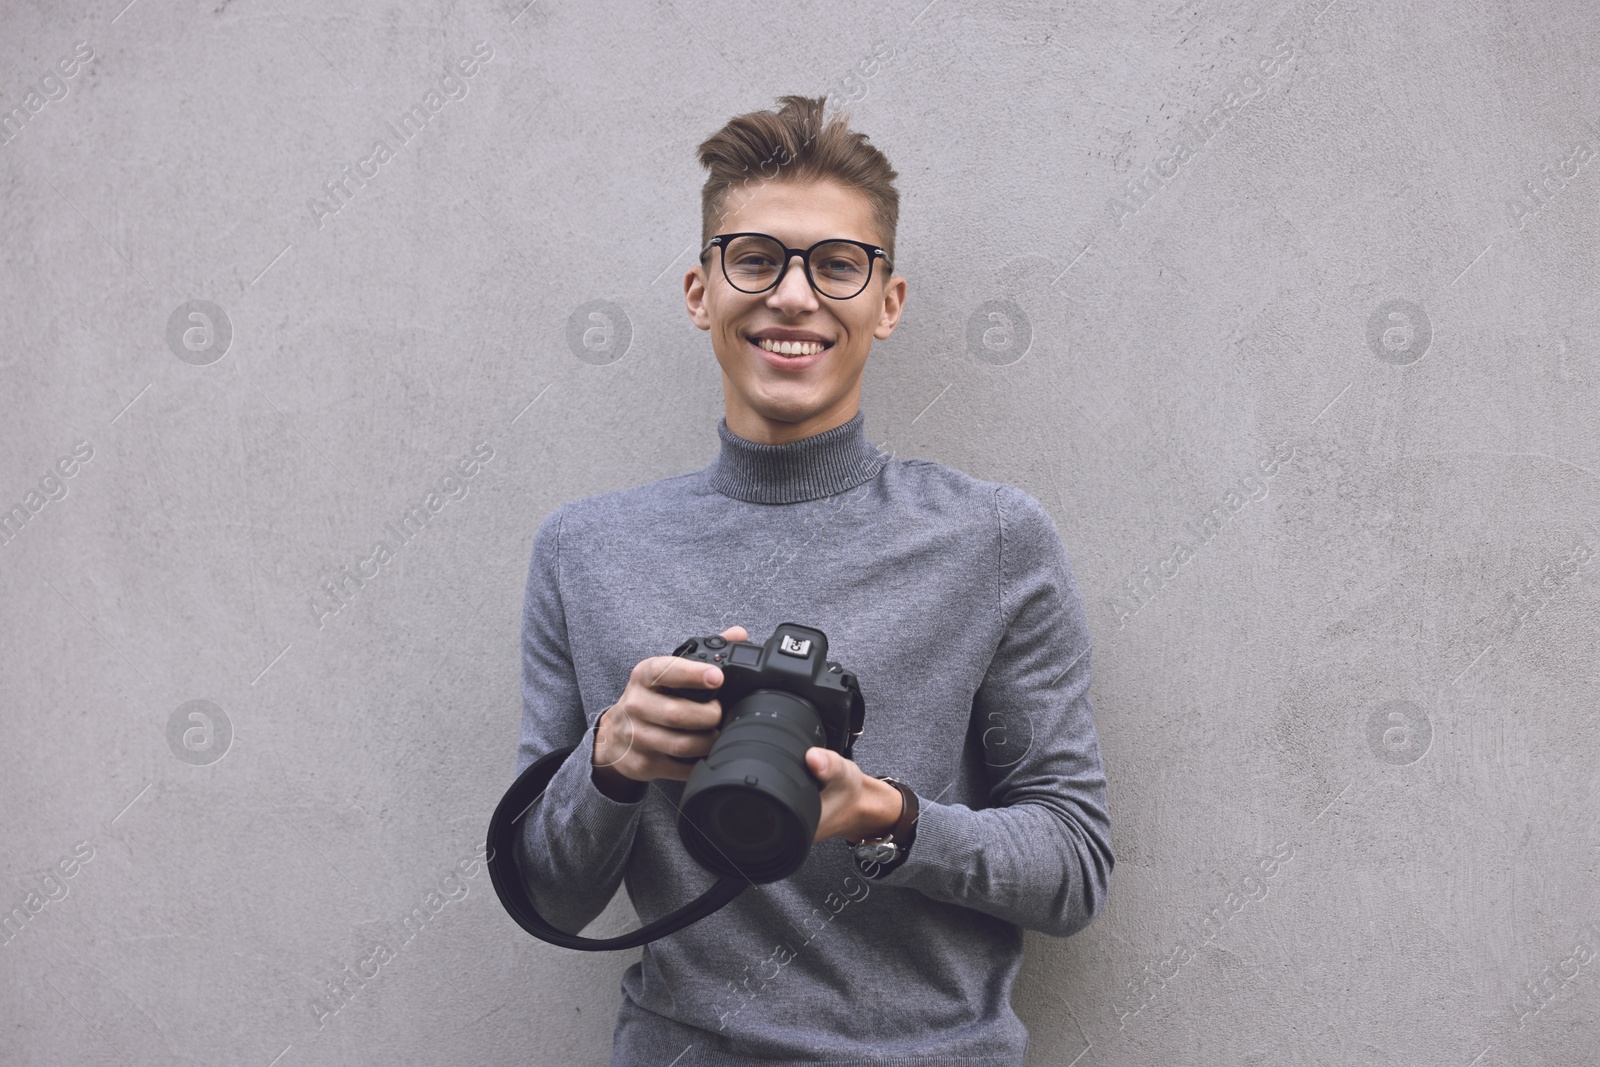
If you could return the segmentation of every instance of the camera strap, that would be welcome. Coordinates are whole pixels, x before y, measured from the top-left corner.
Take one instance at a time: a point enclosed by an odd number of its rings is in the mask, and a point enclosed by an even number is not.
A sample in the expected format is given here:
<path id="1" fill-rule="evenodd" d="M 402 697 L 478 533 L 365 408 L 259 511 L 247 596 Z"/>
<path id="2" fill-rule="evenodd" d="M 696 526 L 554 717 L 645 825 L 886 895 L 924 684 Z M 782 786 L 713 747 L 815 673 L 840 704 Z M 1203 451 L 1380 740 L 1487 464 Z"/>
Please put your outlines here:
<path id="1" fill-rule="evenodd" d="M 548 923 L 535 908 L 514 858 L 524 815 L 541 798 L 552 779 L 575 747 L 568 747 L 543 756 L 521 773 L 504 795 L 492 816 L 487 837 L 487 863 L 493 887 L 505 910 L 530 935 L 561 947 L 585 951 L 621 950 L 640 946 L 682 929 L 716 911 L 736 897 L 750 882 L 745 878 L 724 877 L 692 902 L 638 929 L 616 937 L 593 939 L 567 933 Z"/>

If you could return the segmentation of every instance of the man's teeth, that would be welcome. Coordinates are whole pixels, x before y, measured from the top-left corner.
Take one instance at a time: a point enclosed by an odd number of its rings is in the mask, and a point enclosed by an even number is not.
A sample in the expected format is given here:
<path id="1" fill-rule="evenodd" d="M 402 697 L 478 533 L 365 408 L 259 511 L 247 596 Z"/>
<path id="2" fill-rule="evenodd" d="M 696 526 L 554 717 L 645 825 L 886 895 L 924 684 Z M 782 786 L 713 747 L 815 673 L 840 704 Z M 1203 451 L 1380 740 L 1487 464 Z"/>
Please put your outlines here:
<path id="1" fill-rule="evenodd" d="M 795 342 L 761 339 L 754 342 L 765 350 L 776 354 L 802 356 L 820 353 L 826 346 L 817 342 Z"/>

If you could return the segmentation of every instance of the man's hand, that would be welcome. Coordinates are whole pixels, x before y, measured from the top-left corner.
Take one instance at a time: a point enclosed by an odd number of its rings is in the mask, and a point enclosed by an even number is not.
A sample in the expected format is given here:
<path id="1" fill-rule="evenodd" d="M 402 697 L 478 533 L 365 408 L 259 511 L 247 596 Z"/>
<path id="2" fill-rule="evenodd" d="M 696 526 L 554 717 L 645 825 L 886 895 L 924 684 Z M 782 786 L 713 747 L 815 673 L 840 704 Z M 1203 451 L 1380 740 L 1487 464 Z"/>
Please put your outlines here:
<path id="1" fill-rule="evenodd" d="M 806 752 L 806 766 L 822 785 L 822 810 L 814 841 L 819 842 L 839 835 L 851 842 L 888 834 L 898 821 L 904 801 L 899 791 L 894 786 L 865 774 L 856 763 L 829 749 L 814 746 Z"/>
<path id="2" fill-rule="evenodd" d="M 717 688 L 723 684 L 722 669 L 675 656 L 652 656 L 635 664 L 622 696 L 601 715 L 596 731 L 592 779 L 604 795 L 625 803 L 642 798 L 645 783 L 658 778 L 687 780 L 694 761 L 704 757 L 717 735 L 722 712 L 719 700 L 699 702 L 661 692 L 663 688 Z M 731 641 L 748 641 L 748 632 L 741 626 L 732 626 L 720 634 Z"/>

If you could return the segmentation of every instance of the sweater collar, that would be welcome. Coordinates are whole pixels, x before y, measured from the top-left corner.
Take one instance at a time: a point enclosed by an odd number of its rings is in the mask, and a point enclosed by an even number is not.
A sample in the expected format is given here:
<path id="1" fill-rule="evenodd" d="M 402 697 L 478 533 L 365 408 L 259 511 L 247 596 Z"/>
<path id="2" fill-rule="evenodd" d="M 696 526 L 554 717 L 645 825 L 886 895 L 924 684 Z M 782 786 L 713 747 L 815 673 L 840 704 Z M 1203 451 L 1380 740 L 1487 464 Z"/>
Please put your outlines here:
<path id="1" fill-rule="evenodd" d="M 888 462 L 888 456 L 866 440 L 863 412 L 859 410 L 848 422 L 800 440 L 776 445 L 753 442 L 730 431 L 724 415 L 717 428 L 721 443 L 720 453 L 710 468 L 710 486 L 719 492 L 736 499 L 763 504 L 789 504 L 830 496 L 850 489 L 875 477 Z"/>

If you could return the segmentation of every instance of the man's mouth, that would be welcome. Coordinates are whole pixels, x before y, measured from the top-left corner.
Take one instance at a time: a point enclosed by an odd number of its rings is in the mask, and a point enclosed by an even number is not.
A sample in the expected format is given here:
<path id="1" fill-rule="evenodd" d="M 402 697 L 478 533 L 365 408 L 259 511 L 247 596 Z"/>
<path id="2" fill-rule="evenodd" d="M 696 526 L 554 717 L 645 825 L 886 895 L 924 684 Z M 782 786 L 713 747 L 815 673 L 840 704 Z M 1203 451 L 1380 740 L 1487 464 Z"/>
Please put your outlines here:
<path id="1" fill-rule="evenodd" d="M 794 357 L 816 355 L 831 347 L 831 343 L 812 341 L 779 341 L 767 339 L 754 339 L 753 343 L 764 350 L 778 355 Z"/>
<path id="2" fill-rule="evenodd" d="M 820 332 L 802 328 L 765 326 L 745 335 L 747 343 L 761 350 L 772 365 L 787 369 L 802 370 L 820 361 L 822 355 L 836 344 L 836 340 Z"/>

